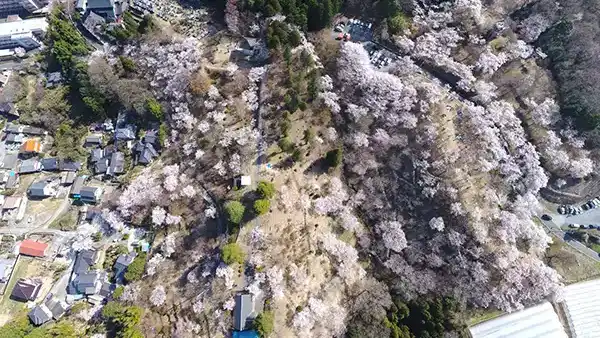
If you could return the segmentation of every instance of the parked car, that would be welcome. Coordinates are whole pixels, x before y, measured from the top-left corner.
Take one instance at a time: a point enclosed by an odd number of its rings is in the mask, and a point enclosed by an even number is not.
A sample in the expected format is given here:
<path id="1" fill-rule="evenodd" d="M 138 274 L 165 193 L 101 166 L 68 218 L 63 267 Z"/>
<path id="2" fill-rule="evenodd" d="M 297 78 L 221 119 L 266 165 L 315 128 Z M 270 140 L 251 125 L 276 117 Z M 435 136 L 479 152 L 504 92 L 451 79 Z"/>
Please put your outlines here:
<path id="1" fill-rule="evenodd" d="M 562 215 L 566 214 L 567 212 L 567 210 L 565 206 L 562 205 L 557 208 L 557 212 Z"/>
<path id="2" fill-rule="evenodd" d="M 336 27 L 335 25 L 334 31 L 337 32 L 341 32 L 343 31 L 343 27 L 341 25 L 337 25 Z"/>
<path id="3" fill-rule="evenodd" d="M 552 220 L 552 217 L 551 216 L 547 214 L 543 214 L 541 217 L 542 220 L 548 221 Z"/>
<path id="4" fill-rule="evenodd" d="M 586 210 L 590 209 L 589 204 L 587 203 L 583 204 L 581 207 L 584 211 L 588 211 Z"/>
<path id="5" fill-rule="evenodd" d="M 589 229 L 595 229 L 598 227 L 596 225 L 590 224 L 588 226 Z"/>
<path id="6" fill-rule="evenodd" d="M 568 227 L 575 228 L 582 228 L 583 226 L 579 224 L 575 224 L 573 223 L 568 225 L 570 226 Z"/>

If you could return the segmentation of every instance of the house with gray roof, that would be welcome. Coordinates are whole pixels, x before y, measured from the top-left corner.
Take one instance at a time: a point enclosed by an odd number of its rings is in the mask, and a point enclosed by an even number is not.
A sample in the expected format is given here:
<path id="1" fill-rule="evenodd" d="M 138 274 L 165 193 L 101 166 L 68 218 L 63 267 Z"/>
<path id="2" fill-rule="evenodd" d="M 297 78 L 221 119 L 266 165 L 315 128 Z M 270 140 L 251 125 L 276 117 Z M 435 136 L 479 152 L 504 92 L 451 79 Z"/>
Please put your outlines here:
<path id="1" fill-rule="evenodd" d="M 102 159 L 100 160 L 94 164 L 94 173 L 97 175 L 102 174 L 102 175 L 106 174 L 109 168 L 109 160 L 107 159 Z"/>
<path id="2" fill-rule="evenodd" d="M 71 171 L 63 173 L 63 174 L 61 178 L 61 184 L 64 185 L 69 185 L 73 184 L 77 176 L 78 175 L 74 172 L 69 172 Z"/>
<path id="3" fill-rule="evenodd" d="M 52 88 L 62 83 L 63 82 L 63 78 L 61 72 L 57 71 L 58 72 L 51 72 L 46 74 L 46 88 Z"/>
<path id="4" fill-rule="evenodd" d="M 149 164 L 158 156 L 158 152 L 157 152 L 152 144 L 139 142 L 134 146 L 134 151 L 137 155 L 137 162 L 145 165 Z"/>
<path id="5" fill-rule="evenodd" d="M 86 147 L 101 147 L 103 142 L 102 135 L 98 134 L 96 135 L 91 135 L 86 137 L 84 145 Z"/>
<path id="6" fill-rule="evenodd" d="M 10 102 L 3 102 L 1 103 L 0 104 L 0 113 L 10 119 L 14 119 L 19 117 L 19 113 L 14 104 Z"/>
<path id="7" fill-rule="evenodd" d="M 47 171 L 55 171 L 59 170 L 59 159 L 57 158 L 45 158 L 41 160 L 42 170 Z"/>
<path id="8" fill-rule="evenodd" d="M 3 169 L 15 169 L 17 166 L 18 158 L 18 154 L 5 154 L 4 157 L 0 163 L 0 168 Z"/>
<path id="9" fill-rule="evenodd" d="M 67 288 L 67 294 L 81 294 L 88 295 L 95 294 L 100 289 L 103 279 L 97 271 L 93 269 L 97 259 L 97 253 L 93 250 L 83 250 L 78 253 L 74 265 L 70 283 Z"/>
<path id="10" fill-rule="evenodd" d="M 77 161 L 67 160 L 66 159 L 59 162 L 59 169 L 62 171 L 68 171 L 75 172 L 81 169 L 81 167 L 82 163 Z"/>
<path id="11" fill-rule="evenodd" d="M 6 135 L 5 141 L 6 143 L 21 144 L 24 140 L 24 135 L 22 134 L 14 134 L 10 133 Z"/>
<path id="12" fill-rule="evenodd" d="M 85 182 L 86 177 L 84 176 L 78 176 L 74 181 L 71 188 L 70 192 L 70 196 L 74 198 L 79 198 L 80 196 L 80 192 Z"/>
<path id="13" fill-rule="evenodd" d="M 21 162 L 21 164 L 19 168 L 19 174 L 26 174 L 33 173 L 41 171 L 42 166 L 40 162 L 37 158 L 31 158 Z"/>
<path id="14" fill-rule="evenodd" d="M 29 126 L 23 126 L 23 133 L 28 135 L 39 136 L 45 135 L 47 132 L 44 130 L 40 128 Z"/>
<path id="15" fill-rule="evenodd" d="M 34 198 L 41 199 L 53 196 L 56 192 L 52 184 L 47 180 L 43 180 L 35 182 L 30 186 L 28 190 L 28 194 L 30 198 Z"/>
<path id="16" fill-rule="evenodd" d="M 5 184 L 5 188 L 8 189 L 13 189 L 17 188 L 20 180 L 19 174 L 16 172 L 11 170 L 8 174 L 8 176 Z"/>
<path id="17" fill-rule="evenodd" d="M 80 191 L 80 197 L 81 201 L 87 202 L 90 203 L 96 203 L 100 201 L 103 193 L 102 189 L 98 187 L 91 187 L 85 186 L 87 187 L 82 187 Z"/>
<path id="18" fill-rule="evenodd" d="M 132 252 L 128 254 L 123 254 L 119 255 L 114 265 L 115 280 L 119 283 L 123 281 L 125 273 L 126 273 L 128 266 L 132 263 L 136 256 L 137 256 L 135 252 Z"/>
<path id="19" fill-rule="evenodd" d="M 86 5 L 85 14 L 86 17 L 92 12 L 106 20 L 108 22 L 114 22 L 117 18 L 115 3 L 115 1 L 111 0 L 88 0 Z"/>
<path id="20" fill-rule="evenodd" d="M 96 148 L 92 150 L 90 156 L 90 162 L 92 163 L 96 163 L 100 161 L 104 158 L 104 150 L 101 148 Z"/>
<path id="21" fill-rule="evenodd" d="M 136 139 L 136 133 L 135 126 L 131 125 L 127 125 L 123 127 L 121 127 L 116 129 L 114 134 L 115 140 L 120 141 L 131 141 Z"/>
<path id="22" fill-rule="evenodd" d="M 51 320 L 53 315 L 52 313 L 45 304 L 41 304 L 32 309 L 29 313 L 28 316 L 32 323 L 37 326 L 41 325 Z"/>
<path id="23" fill-rule="evenodd" d="M 234 311 L 234 329 L 238 331 L 243 331 L 252 327 L 252 324 L 257 315 L 258 315 L 255 310 L 255 303 L 252 294 L 240 294 L 235 297 L 236 304 Z"/>
<path id="24" fill-rule="evenodd" d="M 4 129 L 6 133 L 9 133 L 18 134 L 23 132 L 24 126 L 22 126 L 15 124 L 10 123 L 6 125 L 5 129 Z"/>
<path id="25" fill-rule="evenodd" d="M 113 176 L 124 173 L 125 158 L 123 153 L 118 151 L 113 153 L 112 153 L 109 167 L 107 170 L 106 174 L 109 175 Z"/>
<path id="26" fill-rule="evenodd" d="M 49 309 L 52 314 L 52 318 L 56 320 L 60 319 L 65 313 L 69 308 L 69 306 L 65 301 L 52 297 L 45 302 L 46 307 Z"/>

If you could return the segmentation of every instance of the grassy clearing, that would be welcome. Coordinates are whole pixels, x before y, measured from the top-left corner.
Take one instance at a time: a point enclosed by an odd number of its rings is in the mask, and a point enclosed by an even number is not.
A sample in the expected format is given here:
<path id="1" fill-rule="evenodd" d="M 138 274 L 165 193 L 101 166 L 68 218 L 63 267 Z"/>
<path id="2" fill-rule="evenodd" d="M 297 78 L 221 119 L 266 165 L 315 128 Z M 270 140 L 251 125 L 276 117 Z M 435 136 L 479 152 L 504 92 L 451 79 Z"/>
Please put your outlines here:
<path id="1" fill-rule="evenodd" d="M 600 264 L 587 257 L 565 244 L 565 243 L 554 236 L 553 236 L 553 242 L 546 251 L 545 258 L 546 263 L 557 271 L 564 279 L 566 283 L 573 283 L 591 278 L 600 275 Z M 600 250 L 600 245 L 596 245 L 596 249 Z"/>
<path id="2" fill-rule="evenodd" d="M 502 311 L 494 309 L 488 309 L 484 310 L 473 310 L 473 311 L 469 313 L 469 317 L 467 320 L 467 325 L 469 326 L 473 326 L 486 321 L 489 320 L 493 319 L 502 315 L 503 313 Z"/>
<path id="3" fill-rule="evenodd" d="M 50 224 L 49 228 L 53 229 L 57 229 L 65 231 L 69 231 L 76 230 L 77 226 L 77 221 L 78 211 L 74 208 L 70 208 L 67 212 L 59 217 Z"/>

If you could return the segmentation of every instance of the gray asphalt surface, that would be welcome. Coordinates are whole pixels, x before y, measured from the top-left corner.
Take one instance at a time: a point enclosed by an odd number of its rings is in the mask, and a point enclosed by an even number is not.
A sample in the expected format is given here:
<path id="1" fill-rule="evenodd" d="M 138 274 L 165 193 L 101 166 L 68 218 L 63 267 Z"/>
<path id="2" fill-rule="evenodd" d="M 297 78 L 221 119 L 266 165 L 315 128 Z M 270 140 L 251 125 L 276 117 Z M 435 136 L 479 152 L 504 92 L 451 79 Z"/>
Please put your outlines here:
<path id="1" fill-rule="evenodd" d="M 554 222 L 558 220 L 556 220 L 552 214 L 553 220 L 549 221 L 542 220 L 541 218 L 537 218 L 544 224 L 545 232 L 553 234 L 557 237 L 576 250 L 595 261 L 600 262 L 600 257 L 598 253 L 591 249 L 586 246 L 580 242 L 574 239 L 561 229 L 561 227 Z"/>

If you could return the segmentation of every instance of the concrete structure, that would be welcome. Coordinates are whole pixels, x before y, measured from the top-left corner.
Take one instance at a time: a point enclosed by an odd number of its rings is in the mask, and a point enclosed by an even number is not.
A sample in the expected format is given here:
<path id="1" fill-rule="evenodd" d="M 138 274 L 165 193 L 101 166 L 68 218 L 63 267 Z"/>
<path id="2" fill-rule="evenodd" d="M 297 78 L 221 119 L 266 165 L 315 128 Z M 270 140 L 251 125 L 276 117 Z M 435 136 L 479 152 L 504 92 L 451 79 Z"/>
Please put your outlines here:
<path id="1" fill-rule="evenodd" d="M 17 16 L 7 18 L 5 22 L 0 23 L 0 49 L 7 49 L 19 47 L 29 50 L 40 47 L 41 45 L 41 35 L 47 30 L 48 24 L 45 18 L 34 18 L 24 20 Z"/>
<path id="2" fill-rule="evenodd" d="M 588 281 L 569 285 L 564 289 L 564 302 L 561 303 L 568 321 L 569 328 L 573 338 L 590 337 L 600 337 L 600 322 L 598 319 L 600 315 L 600 309 L 597 304 L 600 300 L 600 295 L 597 291 L 600 286 L 600 279 Z"/>
<path id="3" fill-rule="evenodd" d="M 493 338 L 508 337 L 531 338 L 537 337 L 552 338 L 566 338 L 568 337 L 557 315 L 552 306 L 549 302 L 544 302 L 543 304 L 531 307 L 524 310 L 501 316 L 474 326 L 470 328 L 471 334 L 473 338 Z"/>

